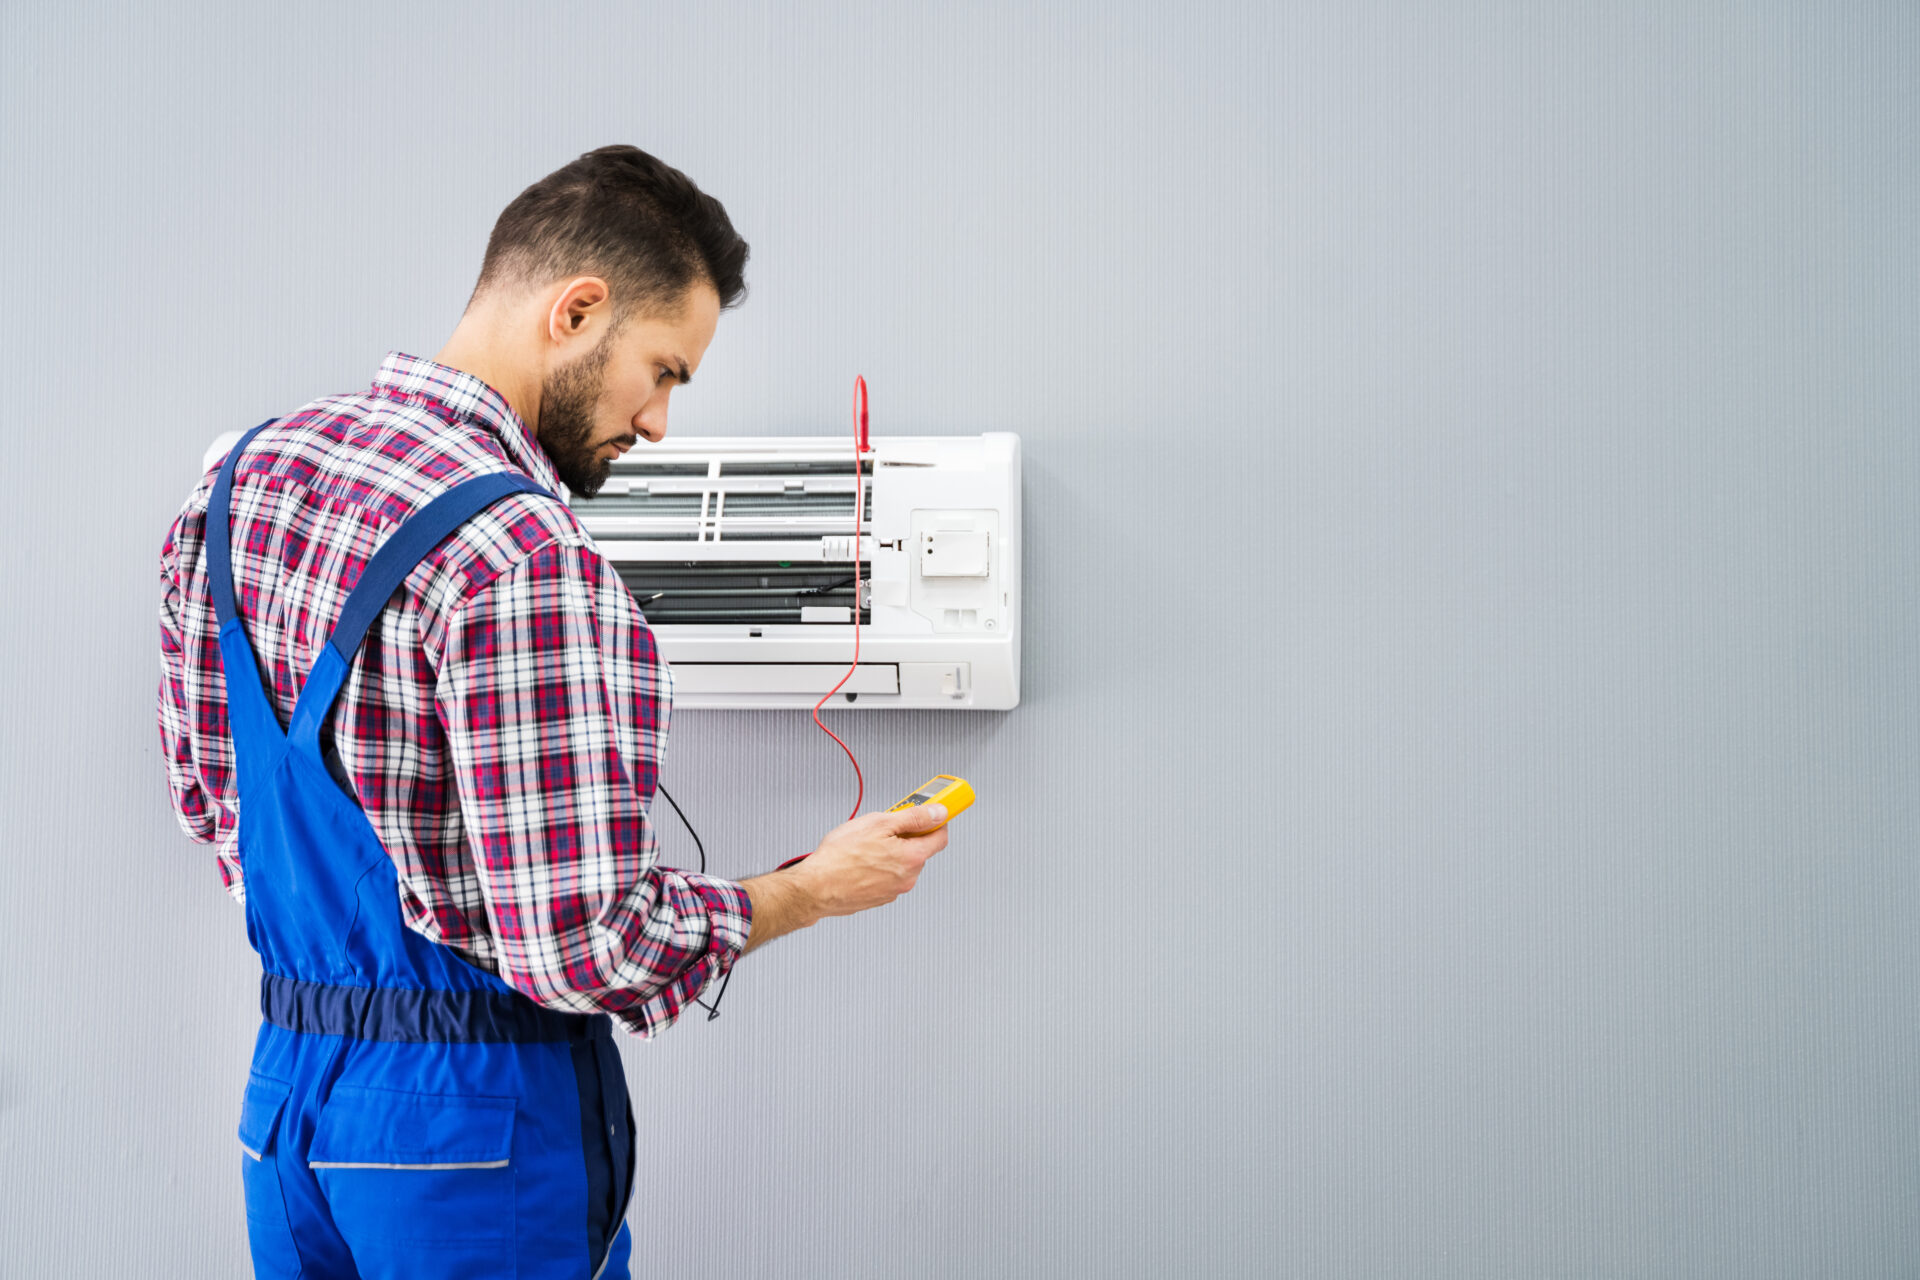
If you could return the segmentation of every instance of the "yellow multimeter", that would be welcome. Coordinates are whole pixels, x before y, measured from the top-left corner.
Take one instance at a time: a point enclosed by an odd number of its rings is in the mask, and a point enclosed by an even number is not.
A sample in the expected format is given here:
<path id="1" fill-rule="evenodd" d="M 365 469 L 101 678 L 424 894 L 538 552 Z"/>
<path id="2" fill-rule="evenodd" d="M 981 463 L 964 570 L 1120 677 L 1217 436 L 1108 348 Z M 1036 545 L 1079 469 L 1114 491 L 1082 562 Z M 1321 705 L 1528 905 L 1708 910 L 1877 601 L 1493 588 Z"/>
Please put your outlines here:
<path id="1" fill-rule="evenodd" d="M 884 812 L 899 812 L 927 803 L 939 803 L 947 808 L 947 819 L 934 827 L 908 834 L 915 836 L 939 830 L 973 803 L 975 797 L 972 787 L 966 780 L 949 775 L 938 775 Z M 785 870 L 809 858 L 810 854 L 802 854 L 778 864 L 776 870 Z"/>
<path id="2" fill-rule="evenodd" d="M 966 780 L 948 775 L 938 775 L 925 783 L 913 793 L 890 808 L 887 812 L 898 812 L 928 803 L 937 803 L 946 807 L 949 821 L 972 804 L 975 797 L 972 787 Z M 947 823 L 944 822 L 926 831 L 938 830 Z"/>

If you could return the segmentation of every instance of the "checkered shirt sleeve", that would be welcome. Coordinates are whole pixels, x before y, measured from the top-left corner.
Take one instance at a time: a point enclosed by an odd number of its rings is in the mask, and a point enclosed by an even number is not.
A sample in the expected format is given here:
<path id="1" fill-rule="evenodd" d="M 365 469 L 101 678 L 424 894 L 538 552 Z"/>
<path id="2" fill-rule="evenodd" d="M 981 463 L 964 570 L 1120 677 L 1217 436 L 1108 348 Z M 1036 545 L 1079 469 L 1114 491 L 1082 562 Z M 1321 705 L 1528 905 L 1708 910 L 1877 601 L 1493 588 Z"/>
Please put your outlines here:
<path id="1" fill-rule="evenodd" d="M 689 999 L 723 971 L 715 942 L 733 954 L 745 945 L 750 915 L 738 885 L 657 869 L 648 811 L 627 760 L 643 758 L 638 738 L 664 739 L 668 669 L 657 660 L 649 630 L 618 625 L 634 603 L 605 559 L 591 545 L 555 543 L 519 560 L 456 611 L 446 627 L 436 695 L 456 776 L 461 780 L 468 836 L 480 853 L 500 972 L 519 989 L 553 1007 L 611 1011 L 642 1033 L 674 1022 Z"/>

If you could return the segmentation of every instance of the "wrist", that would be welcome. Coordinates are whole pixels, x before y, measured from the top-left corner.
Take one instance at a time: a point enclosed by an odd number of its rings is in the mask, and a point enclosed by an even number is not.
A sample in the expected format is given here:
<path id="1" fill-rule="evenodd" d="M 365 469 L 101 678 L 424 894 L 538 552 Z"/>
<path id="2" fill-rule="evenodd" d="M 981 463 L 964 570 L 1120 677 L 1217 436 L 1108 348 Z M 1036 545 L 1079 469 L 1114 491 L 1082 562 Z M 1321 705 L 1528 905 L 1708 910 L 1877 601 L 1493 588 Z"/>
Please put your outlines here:
<path id="1" fill-rule="evenodd" d="M 741 882 L 751 904 L 753 916 L 743 954 L 779 936 L 809 927 L 825 915 L 811 885 L 811 877 L 804 874 L 803 865 L 750 878 Z"/>
<path id="2" fill-rule="evenodd" d="M 808 862 L 802 862 L 790 868 L 773 873 L 769 878 L 778 882 L 779 890 L 786 898 L 786 907 L 793 922 L 793 930 L 809 927 L 827 915 L 816 889 L 817 878 Z"/>

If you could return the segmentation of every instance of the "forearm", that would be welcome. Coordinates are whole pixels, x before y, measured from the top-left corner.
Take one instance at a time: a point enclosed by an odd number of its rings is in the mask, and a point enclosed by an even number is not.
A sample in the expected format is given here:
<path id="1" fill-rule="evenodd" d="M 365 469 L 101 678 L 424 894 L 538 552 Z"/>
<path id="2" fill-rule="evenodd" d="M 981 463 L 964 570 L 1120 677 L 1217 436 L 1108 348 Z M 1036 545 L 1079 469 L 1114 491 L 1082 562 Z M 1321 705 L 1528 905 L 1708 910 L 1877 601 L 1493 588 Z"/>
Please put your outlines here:
<path id="1" fill-rule="evenodd" d="M 929 826 L 946 820 L 946 811 L 939 805 L 926 805 L 907 811 L 868 814 L 850 821 L 828 835 L 817 850 L 787 868 L 739 882 L 752 906 L 752 920 L 743 954 L 784 934 L 805 928 L 826 917 L 848 915 L 889 903 L 912 888 L 926 859 L 948 843 L 944 828 L 928 832 Z"/>
<path id="2" fill-rule="evenodd" d="M 823 914 L 814 896 L 793 871 L 777 871 L 739 882 L 751 902 L 752 919 L 744 954 L 782 935 L 808 927 L 817 922 Z"/>

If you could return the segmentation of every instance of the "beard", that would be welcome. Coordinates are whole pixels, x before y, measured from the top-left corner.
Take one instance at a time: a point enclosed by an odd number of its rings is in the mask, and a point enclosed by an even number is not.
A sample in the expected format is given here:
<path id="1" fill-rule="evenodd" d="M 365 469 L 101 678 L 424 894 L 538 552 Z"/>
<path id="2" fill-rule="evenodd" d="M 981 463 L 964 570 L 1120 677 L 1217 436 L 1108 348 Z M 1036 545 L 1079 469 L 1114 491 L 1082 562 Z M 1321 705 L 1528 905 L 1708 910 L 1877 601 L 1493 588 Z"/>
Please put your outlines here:
<path id="1" fill-rule="evenodd" d="M 554 464 L 560 478 L 573 493 L 592 498 L 611 475 L 612 461 L 598 458 L 593 442 L 594 410 L 601 397 L 610 343 L 603 340 L 592 352 L 550 374 L 542 385 L 537 439 Z"/>

